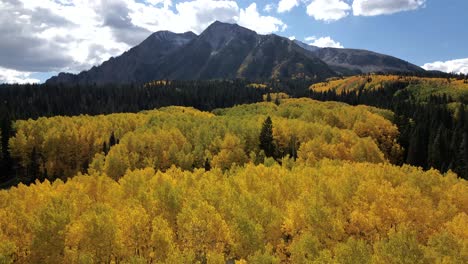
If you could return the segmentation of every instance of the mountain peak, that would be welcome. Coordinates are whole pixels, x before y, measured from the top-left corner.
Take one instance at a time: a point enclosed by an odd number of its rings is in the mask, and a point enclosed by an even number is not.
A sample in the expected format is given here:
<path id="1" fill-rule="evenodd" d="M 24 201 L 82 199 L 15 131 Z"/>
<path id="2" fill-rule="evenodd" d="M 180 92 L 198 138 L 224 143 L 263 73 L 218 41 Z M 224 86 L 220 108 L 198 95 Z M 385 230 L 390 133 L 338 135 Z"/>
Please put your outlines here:
<path id="1" fill-rule="evenodd" d="M 235 23 L 232 23 L 224 22 L 217 20 L 216 20 L 208 26 L 205 30 L 211 27 L 232 27 L 239 26 Z"/>
<path id="2" fill-rule="evenodd" d="M 200 34 L 200 39 L 205 41 L 209 43 L 213 50 L 217 50 L 234 39 L 240 39 L 248 37 L 253 37 L 257 35 L 254 31 L 240 26 L 237 24 L 226 23 L 217 20 L 209 26 Z"/>
<path id="3" fill-rule="evenodd" d="M 251 30 L 241 26 L 235 23 L 230 23 L 222 22 L 217 20 L 211 24 L 203 31 L 201 35 L 206 34 L 220 34 L 237 33 L 256 34 L 255 32 Z"/>
<path id="4" fill-rule="evenodd" d="M 218 20 L 216 20 L 210 25 L 220 25 L 229 24 L 231 23 L 222 22 Z"/>

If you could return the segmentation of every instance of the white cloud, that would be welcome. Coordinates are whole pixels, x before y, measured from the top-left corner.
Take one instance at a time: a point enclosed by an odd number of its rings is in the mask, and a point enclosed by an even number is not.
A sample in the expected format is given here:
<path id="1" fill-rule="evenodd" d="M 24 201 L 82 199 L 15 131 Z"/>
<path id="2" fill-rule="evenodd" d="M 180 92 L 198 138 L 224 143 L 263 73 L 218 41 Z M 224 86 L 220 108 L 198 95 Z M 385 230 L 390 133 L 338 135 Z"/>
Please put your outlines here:
<path id="1" fill-rule="evenodd" d="M 173 13 L 175 19 L 170 23 L 178 24 L 178 28 L 175 30 L 182 29 L 179 31 L 192 31 L 196 33 L 200 33 L 215 20 L 226 22 L 235 23 L 239 14 L 239 7 L 235 1 L 227 1 L 223 0 L 219 1 L 207 0 L 196 0 L 189 2 L 183 2 L 176 4 L 177 13 Z M 164 29 L 170 29 L 172 25 L 166 25 Z"/>
<path id="2" fill-rule="evenodd" d="M 270 3 L 268 4 L 266 4 L 263 10 L 264 11 L 269 13 L 270 12 L 274 9 L 274 4 Z"/>
<path id="3" fill-rule="evenodd" d="M 250 6 L 245 9 L 241 9 L 238 20 L 238 25 L 246 27 L 252 29 L 261 34 L 265 34 L 280 31 L 284 31 L 287 27 L 287 25 L 277 18 L 270 16 L 261 16 L 258 12 L 256 7 L 256 3 L 252 3 Z"/>
<path id="4" fill-rule="evenodd" d="M 296 40 L 296 37 L 294 36 L 289 36 L 291 37 L 287 37 L 292 41 Z"/>
<path id="5" fill-rule="evenodd" d="M 436 70 L 451 73 L 461 73 L 468 74 L 468 58 L 463 58 L 465 59 L 448 60 L 450 61 L 441 62 L 443 61 L 438 61 L 431 63 L 427 63 L 422 66 L 425 70 Z"/>
<path id="6" fill-rule="evenodd" d="M 280 1 L 278 4 L 277 12 L 280 13 L 287 12 L 291 10 L 293 8 L 299 5 L 299 0 L 280 0 Z"/>
<path id="7" fill-rule="evenodd" d="M 329 36 L 325 37 L 322 37 L 318 38 L 314 36 L 310 36 L 312 37 L 307 37 L 303 39 L 310 45 L 323 48 L 325 47 L 340 48 L 344 48 L 342 44 L 341 43 L 334 40 L 330 37 Z"/>
<path id="8" fill-rule="evenodd" d="M 307 14 L 317 20 L 321 20 L 327 22 L 335 21 L 343 18 L 349 15 L 349 11 L 351 8 L 346 2 L 339 0 L 313 0 L 307 7 Z"/>
<path id="9" fill-rule="evenodd" d="M 31 73 L 29 72 L 21 72 L 13 70 L 0 67 L 0 83 L 18 83 L 22 84 L 29 83 L 38 83 L 41 81 L 40 80 L 33 78 L 30 77 Z"/>
<path id="10" fill-rule="evenodd" d="M 161 30 L 168 30 L 179 33 L 192 31 L 198 34 L 210 24 L 216 20 L 224 22 L 237 23 L 263 34 L 284 30 L 286 26 L 281 20 L 272 16 L 264 16 L 260 14 L 255 3 L 244 9 L 240 8 L 235 0 L 187 0 L 174 4 L 169 0 L 147 0 L 143 1 L 131 0 L 18 0 L 10 1 L 0 0 L 0 34 L 3 38 L 0 42 L 0 67 L 26 73 L 33 72 L 67 71 L 76 72 L 87 69 L 102 62 L 112 56 L 117 56 L 143 40 L 153 32 Z"/>
<path id="11" fill-rule="evenodd" d="M 317 20 L 328 22 L 339 20 L 349 15 L 350 11 L 352 10 L 354 16 L 373 16 L 391 14 L 406 11 L 415 10 L 425 6 L 426 0 L 312 0 L 307 6 L 307 14 Z M 299 0 L 280 0 L 278 7 L 278 12 L 283 12 L 291 10 L 295 6 L 299 5 Z"/>
<path id="12" fill-rule="evenodd" d="M 353 9 L 353 14 L 356 16 L 375 16 L 380 15 L 391 14 L 404 11 L 415 10 L 424 6 L 426 0 L 354 0 L 352 5 Z"/>

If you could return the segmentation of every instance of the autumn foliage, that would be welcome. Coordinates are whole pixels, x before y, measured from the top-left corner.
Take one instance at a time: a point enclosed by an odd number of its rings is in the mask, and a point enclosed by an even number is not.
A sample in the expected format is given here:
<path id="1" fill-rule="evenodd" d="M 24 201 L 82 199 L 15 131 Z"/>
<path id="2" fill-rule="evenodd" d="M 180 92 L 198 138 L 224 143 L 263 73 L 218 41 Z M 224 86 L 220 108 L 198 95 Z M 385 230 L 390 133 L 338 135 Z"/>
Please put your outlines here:
<path id="1" fill-rule="evenodd" d="M 11 156 L 16 159 L 25 176 L 35 179 L 64 179 L 74 176 L 77 172 L 85 173 L 90 170 L 102 172 L 115 179 L 120 178 L 128 170 L 150 167 L 164 171 L 173 165 L 188 170 L 203 168 L 207 160 L 215 166 L 227 169 L 234 163 L 238 165 L 251 161 L 257 164 L 263 162 L 265 154 L 260 148 L 259 139 L 262 125 L 267 116 L 271 116 L 273 124 L 273 134 L 277 158 L 299 155 L 301 161 L 313 163 L 323 158 L 358 161 L 381 162 L 398 159 L 400 149 L 396 141 L 398 130 L 390 121 L 379 115 L 371 112 L 372 108 L 363 106 L 351 107 L 344 104 L 331 102 L 321 103 L 308 99 L 286 99 L 278 106 L 273 103 L 260 103 L 216 110 L 212 113 L 204 112 L 191 108 L 174 106 L 133 114 L 116 114 L 96 116 L 88 116 L 40 118 L 36 120 L 18 121 L 15 124 L 16 135 L 10 139 L 9 145 Z M 109 139 L 113 134 L 119 142 L 104 151 L 104 147 L 112 145 Z"/>
<path id="2" fill-rule="evenodd" d="M 27 187 L 23 185 L 0 192 L 0 258 L 3 262 L 36 263 L 71 263 L 94 262 L 144 263 L 148 262 L 185 263 L 195 262 L 222 263 L 230 259 L 255 263 L 306 263 L 317 261 L 332 263 L 461 263 L 467 262 L 468 188 L 466 181 L 458 179 L 452 174 L 441 175 L 436 171 L 425 172 L 409 166 L 399 167 L 387 164 L 355 163 L 339 161 L 322 160 L 313 166 L 295 165 L 291 168 L 250 164 L 224 172 L 218 168 L 207 172 L 200 168 L 192 172 L 173 167 L 164 172 L 156 172 L 151 168 L 129 171 L 116 182 L 102 173 L 76 176 L 65 183 L 61 181 L 37 183 Z"/>
<path id="3" fill-rule="evenodd" d="M 392 165 L 391 161 L 398 158 L 401 150 L 396 141 L 399 132 L 385 116 L 389 113 L 363 106 L 353 107 L 339 103 L 322 103 L 307 99 L 283 99 L 279 105 L 267 102 L 216 110 L 210 113 L 183 107 L 170 107 L 133 114 L 116 114 L 100 116 L 57 117 L 15 122 L 16 134 L 10 141 L 11 156 L 18 161 L 24 174 L 34 177 L 35 182 L 28 186 L 22 184 L 0 192 L 0 263 L 227 263 L 407 263 L 468 263 L 468 184 L 453 173 L 442 174 L 435 170 L 424 171 L 417 167 Z M 260 145 L 262 127 L 271 116 L 274 153 L 268 158 Z"/>

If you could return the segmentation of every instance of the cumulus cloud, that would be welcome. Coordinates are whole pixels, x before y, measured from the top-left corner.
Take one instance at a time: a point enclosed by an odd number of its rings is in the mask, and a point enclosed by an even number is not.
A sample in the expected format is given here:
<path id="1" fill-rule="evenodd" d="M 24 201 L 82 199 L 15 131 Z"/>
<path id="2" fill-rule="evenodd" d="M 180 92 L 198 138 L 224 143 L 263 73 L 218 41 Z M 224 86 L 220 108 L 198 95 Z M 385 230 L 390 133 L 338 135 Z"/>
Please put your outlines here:
<path id="1" fill-rule="evenodd" d="M 342 44 L 341 43 L 334 40 L 330 37 L 329 36 L 325 37 L 322 37 L 318 38 L 314 36 L 310 36 L 312 37 L 306 37 L 304 40 L 310 45 L 323 48 L 325 47 L 340 48 L 344 48 Z"/>
<path id="2" fill-rule="evenodd" d="M 48 27 L 57 27 L 68 26 L 73 27 L 72 23 L 66 19 L 47 9 L 42 8 L 38 8 L 34 10 L 24 8 L 20 2 L 12 1 L 10 2 L 0 2 L 0 34 L 3 38 L 0 42 L 0 67 L 10 68 L 22 71 L 34 71 L 42 69 L 51 70 L 63 67 L 69 64 L 73 59 L 61 50 L 60 43 L 50 42 L 36 34 L 37 33 Z"/>
<path id="3" fill-rule="evenodd" d="M 335 21 L 341 19 L 349 15 L 349 10 L 351 9 L 350 5 L 343 1 L 339 0 L 313 0 L 307 7 L 307 14 L 317 20 L 321 20 L 327 22 Z"/>
<path id="4" fill-rule="evenodd" d="M 430 63 L 427 63 L 422 66 L 425 70 L 435 70 L 450 73 L 461 73 L 468 74 L 468 58 L 463 58 L 465 59 L 460 59 L 445 61 L 438 61 Z"/>
<path id="5" fill-rule="evenodd" d="M 176 19 L 181 22 L 174 21 L 174 23 L 180 23 L 182 28 L 186 28 L 181 31 L 193 31 L 198 34 L 202 31 L 214 21 L 217 20 L 225 22 L 234 23 L 239 15 L 239 7 L 235 1 L 195 0 L 197 1 L 183 2 L 176 4 L 177 13 L 174 14 Z M 186 24 L 189 24 L 188 29 Z"/>
<path id="6" fill-rule="evenodd" d="M 287 37 L 292 41 L 296 40 L 296 37 L 294 36 L 289 36 L 291 37 Z"/>
<path id="7" fill-rule="evenodd" d="M 351 10 L 354 16 L 372 16 L 392 14 L 405 11 L 415 10 L 425 6 L 426 0 L 345 0 L 312 0 L 307 6 L 307 14 L 317 20 L 328 22 L 336 21 L 348 16 Z M 278 7 L 278 12 L 283 12 L 291 10 L 295 6 L 299 5 L 299 0 L 280 0 Z"/>
<path id="8" fill-rule="evenodd" d="M 251 5 L 244 10 L 241 8 L 240 13 L 237 23 L 242 26 L 253 29 L 259 33 L 264 34 L 280 31 L 284 31 L 287 27 L 287 25 L 277 18 L 270 16 L 261 16 L 257 10 L 256 3 L 252 3 Z"/>
<path id="9" fill-rule="evenodd" d="M 29 83 L 37 83 L 41 82 L 37 79 L 33 78 L 30 77 L 31 73 L 29 72 L 21 72 L 13 70 L 0 67 L 0 83 L 18 83 L 22 84 Z"/>
<path id="10" fill-rule="evenodd" d="M 150 8 L 140 3 L 134 3 L 132 8 L 135 12 L 131 15 L 132 21 L 135 25 L 154 31 L 163 30 L 168 30 L 179 33 L 190 31 L 199 34 L 207 27 L 216 20 L 229 23 L 237 23 L 240 25 L 256 31 L 262 34 L 284 30 L 286 26 L 281 20 L 275 17 L 261 15 L 257 9 L 256 3 L 250 4 L 247 8 L 243 9 L 238 6 L 237 2 L 228 0 L 193 0 L 195 1 L 181 2 L 175 5 L 175 11 L 158 8 Z"/>
<path id="11" fill-rule="evenodd" d="M 263 34 L 284 30 L 286 26 L 281 20 L 275 17 L 262 15 L 257 9 L 257 5 L 253 3 L 244 9 L 239 7 L 236 1 L 228 0 L 186 0 L 173 5 L 171 0 L 50 0 L 1 0 L 0 5 L 0 34 L 3 38 L 0 42 L 0 65 L 3 76 L 7 76 L 4 69 L 9 69 L 27 74 L 31 72 L 40 72 L 63 71 L 79 72 L 98 64 L 112 56 L 117 56 L 145 39 L 152 32 L 163 30 L 169 30 L 178 33 L 192 31 L 198 34 L 210 24 L 216 20 L 224 22 L 237 23 Z M 9 71 L 8 76 L 13 76 Z"/>
<path id="12" fill-rule="evenodd" d="M 148 36 L 151 32 L 145 28 L 138 26 L 134 25 L 130 16 L 131 11 L 125 2 L 112 0 L 102 0 L 100 4 L 96 10 L 99 14 L 102 20 L 102 25 L 112 30 L 112 33 L 116 41 L 125 43 L 129 45 L 133 46 L 137 44 L 143 39 Z M 157 4 L 154 1 L 153 4 Z"/>
<path id="13" fill-rule="evenodd" d="M 299 5 L 299 0 L 280 0 L 280 1 L 278 4 L 277 12 L 280 13 L 287 12 L 291 10 L 293 8 Z"/>
<path id="14" fill-rule="evenodd" d="M 70 71 L 76 72 L 88 68 L 91 62 L 99 63 L 109 57 L 110 53 L 122 52 L 128 48 L 129 44 L 121 41 L 115 34 L 112 24 L 106 25 L 106 17 L 100 13 L 101 3 L 96 3 L 92 1 L 60 1 L 44 0 L 40 1 L 28 0 L 0 1 L 0 33 L 3 38 L 0 44 L 0 67 L 18 71 L 29 72 Z M 107 47 L 91 59 L 89 49 L 96 44 Z"/>
<path id="15" fill-rule="evenodd" d="M 354 0 L 352 5 L 353 9 L 353 14 L 356 16 L 373 16 L 389 14 L 405 11 L 415 10 L 424 6 L 426 0 Z"/>

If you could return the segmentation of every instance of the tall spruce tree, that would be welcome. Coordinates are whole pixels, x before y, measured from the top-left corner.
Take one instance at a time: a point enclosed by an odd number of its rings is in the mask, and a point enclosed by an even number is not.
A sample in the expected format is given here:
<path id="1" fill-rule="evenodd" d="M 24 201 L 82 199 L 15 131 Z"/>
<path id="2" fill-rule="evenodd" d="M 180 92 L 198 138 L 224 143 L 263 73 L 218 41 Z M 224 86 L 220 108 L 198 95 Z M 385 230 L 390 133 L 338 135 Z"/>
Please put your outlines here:
<path id="1" fill-rule="evenodd" d="M 272 121 L 269 115 L 264 122 L 261 131 L 259 141 L 260 139 L 260 149 L 264 151 L 266 157 L 274 157 L 275 155 L 275 148 L 273 136 L 273 130 L 272 132 L 273 126 Z"/>
<path id="2" fill-rule="evenodd" d="M 117 140 L 116 140 L 114 132 L 112 132 L 110 137 L 109 140 L 109 145 L 108 147 L 109 149 L 113 146 L 117 144 Z"/>

